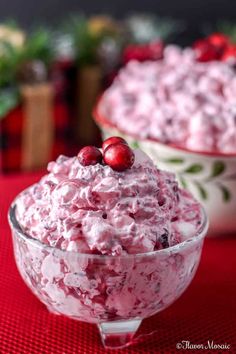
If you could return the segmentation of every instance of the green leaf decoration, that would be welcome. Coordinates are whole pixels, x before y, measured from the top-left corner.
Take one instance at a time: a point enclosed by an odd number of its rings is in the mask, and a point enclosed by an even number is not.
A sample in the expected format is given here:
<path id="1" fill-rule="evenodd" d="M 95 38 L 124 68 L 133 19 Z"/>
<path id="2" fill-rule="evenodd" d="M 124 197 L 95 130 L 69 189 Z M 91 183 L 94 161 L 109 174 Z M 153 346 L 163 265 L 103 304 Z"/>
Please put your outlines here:
<path id="1" fill-rule="evenodd" d="M 10 111 L 18 105 L 19 101 L 19 92 L 18 94 L 17 90 L 7 90 L 3 91 L 3 89 L 0 93 L 0 120 L 5 117 L 8 113 Z"/>
<path id="2" fill-rule="evenodd" d="M 222 192 L 223 201 L 225 202 L 229 202 L 231 198 L 231 195 L 229 190 L 223 185 L 219 185 L 220 188 Z"/>
<path id="3" fill-rule="evenodd" d="M 225 170 L 225 164 L 221 161 L 215 161 L 212 167 L 211 179 L 212 178 L 216 177 L 218 176 L 224 172 Z"/>
<path id="4" fill-rule="evenodd" d="M 133 149 L 136 149 L 140 147 L 138 142 L 136 141 L 134 141 L 130 144 Z"/>
<path id="5" fill-rule="evenodd" d="M 208 195 L 206 189 L 199 183 L 195 181 L 195 185 L 197 188 L 200 196 L 202 200 L 206 200 L 208 199 Z"/>
<path id="6" fill-rule="evenodd" d="M 23 62 L 34 60 L 41 60 L 46 66 L 50 64 L 53 58 L 53 52 L 51 42 L 52 41 L 51 36 L 51 31 L 48 30 L 44 28 L 39 28 L 34 31 L 27 37 L 26 42 L 22 51 L 20 61 Z"/>
<path id="7" fill-rule="evenodd" d="M 99 62 L 99 50 L 100 46 L 106 38 L 113 38 L 118 41 L 118 39 L 119 35 L 115 29 L 116 28 L 105 28 L 100 30 L 95 33 L 92 32 L 90 26 L 89 22 L 86 16 L 82 13 L 81 13 L 74 16 L 70 16 L 68 20 L 64 24 L 64 32 L 71 36 L 73 44 L 75 50 L 75 54 L 77 63 L 81 65 L 96 64 Z"/>
<path id="8" fill-rule="evenodd" d="M 178 178 L 180 182 L 180 184 L 181 184 L 183 188 L 187 189 L 188 188 L 186 180 L 181 176 L 178 176 Z"/>
<path id="9" fill-rule="evenodd" d="M 223 33 L 229 36 L 231 41 L 234 43 L 236 42 L 236 26 L 234 21 L 225 20 L 221 20 L 217 25 L 216 31 L 219 32 Z M 215 33 L 215 28 L 214 31 Z"/>
<path id="10" fill-rule="evenodd" d="M 180 164 L 184 163 L 184 159 L 176 157 L 171 158 L 165 159 L 165 162 L 173 164 Z"/>
<path id="11" fill-rule="evenodd" d="M 0 87 L 1 89 L 9 86 L 15 85 L 16 79 L 16 75 L 17 67 L 19 63 L 20 53 L 20 49 L 16 48 L 15 48 L 9 43 L 5 41 L 1 40 L 0 43 Z"/>
<path id="12" fill-rule="evenodd" d="M 184 171 L 185 173 L 189 173 L 193 174 L 201 172 L 203 170 L 203 166 L 199 164 L 193 164 Z"/>

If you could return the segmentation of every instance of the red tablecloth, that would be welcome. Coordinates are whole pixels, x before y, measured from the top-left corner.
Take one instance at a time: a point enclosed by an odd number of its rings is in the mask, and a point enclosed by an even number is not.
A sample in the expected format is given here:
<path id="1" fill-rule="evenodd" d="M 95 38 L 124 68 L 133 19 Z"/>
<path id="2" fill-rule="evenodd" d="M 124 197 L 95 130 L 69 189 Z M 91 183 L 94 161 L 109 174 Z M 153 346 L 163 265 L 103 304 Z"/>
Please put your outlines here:
<path id="1" fill-rule="evenodd" d="M 7 212 L 10 202 L 21 190 L 39 179 L 40 174 L 29 174 L 31 175 L 0 177 L 0 354 L 80 354 L 121 353 L 149 353 L 193 353 L 195 350 L 176 350 L 177 343 L 184 341 L 189 341 L 191 345 L 196 344 L 207 344 L 208 340 L 216 344 L 229 344 L 232 349 L 223 352 L 236 353 L 236 238 L 206 239 L 200 266 L 195 278 L 190 286 L 181 298 L 174 303 L 171 307 L 157 315 L 144 321 L 140 329 L 139 334 L 149 333 L 157 329 L 154 335 L 144 336 L 133 346 L 121 351 L 105 351 L 102 346 L 96 326 L 68 319 L 62 316 L 58 316 L 48 313 L 47 309 L 38 301 L 22 281 L 15 266 L 12 250 L 11 237 L 7 219 Z M 196 350 L 196 353 L 219 353 L 223 351 L 211 350 Z"/>

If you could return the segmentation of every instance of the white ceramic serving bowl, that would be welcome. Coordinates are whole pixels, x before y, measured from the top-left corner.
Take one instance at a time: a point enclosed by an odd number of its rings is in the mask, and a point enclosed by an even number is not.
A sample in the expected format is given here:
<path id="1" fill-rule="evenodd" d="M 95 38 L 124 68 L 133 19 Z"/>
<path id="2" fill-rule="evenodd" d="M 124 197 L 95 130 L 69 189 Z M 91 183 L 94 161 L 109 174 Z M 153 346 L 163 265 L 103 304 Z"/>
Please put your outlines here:
<path id="1" fill-rule="evenodd" d="M 236 154 L 206 153 L 208 152 L 196 152 L 170 145 L 164 144 L 152 139 L 141 139 L 121 131 L 106 118 L 103 113 L 100 101 L 99 101 L 93 112 L 94 119 L 100 128 L 104 139 L 113 136 L 120 136 L 126 139 L 129 144 L 133 147 L 138 147 L 148 154 L 156 163 L 159 168 L 175 173 L 178 180 L 181 185 L 189 190 L 203 205 L 209 217 L 210 222 L 209 235 L 222 235 L 236 232 Z"/>

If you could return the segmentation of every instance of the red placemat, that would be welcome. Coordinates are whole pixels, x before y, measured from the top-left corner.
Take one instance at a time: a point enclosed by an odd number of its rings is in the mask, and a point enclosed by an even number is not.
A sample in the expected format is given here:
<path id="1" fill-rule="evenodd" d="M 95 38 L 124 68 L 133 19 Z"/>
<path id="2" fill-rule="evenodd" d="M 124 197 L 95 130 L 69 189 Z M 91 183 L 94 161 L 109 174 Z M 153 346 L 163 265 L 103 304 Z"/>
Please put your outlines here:
<path id="1" fill-rule="evenodd" d="M 177 342 L 190 341 L 184 346 L 201 345 L 207 345 L 207 341 L 213 342 L 214 345 L 230 344 L 230 349 L 225 351 L 218 349 L 196 350 L 196 353 L 236 353 L 236 238 L 230 238 L 206 239 L 200 267 L 194 280 L 182 297 L 166 310 L 144 321 L 139 331 L 139 335 L 156 331 L 153 335 L 140 337 L 132 347 L 117 351 L 105 350 L 101 343 L 98 331 L 95 325 L 74 321 L 61 316 L 49 314 L 46 308 L 31 293 L 18 274 L 13 257 L 10 231 L 8 226 L 6 214 L 11 201 L 21 190 L 39 179 L 41 174 L 28 174 L 4 177 L 0 178 L 0 354 L 72 354 L 135 353 L 141 354 L 164 353 L 194 353 L 195 349 L 176 349 Z"/>

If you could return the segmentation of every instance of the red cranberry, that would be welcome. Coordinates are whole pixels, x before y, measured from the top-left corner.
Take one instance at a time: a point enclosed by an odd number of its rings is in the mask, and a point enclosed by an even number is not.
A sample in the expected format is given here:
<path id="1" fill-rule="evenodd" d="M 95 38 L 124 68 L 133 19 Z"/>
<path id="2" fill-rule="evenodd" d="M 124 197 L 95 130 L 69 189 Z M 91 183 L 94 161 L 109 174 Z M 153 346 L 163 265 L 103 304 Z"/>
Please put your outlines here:
<path id="1" fill-rule="evenodd" d="M 102 160 L 102 154 L 99 149 L 93 146 L 84 146 L 86 147 L 82 148 L 78 154 L 78 159 L 81 165 L 86 166 L 90 165 L 94 165 L 101 162 Z"/>
<path id="2" fill-rule="evenodd" d="M 210 61 L 218 59 L 217 58 L 217 53 L 213 45 L 212 45 L 206 40 L 199 40 L 194 44 L 193 48 L 195 49 L 197 60 L 201 62 L 206 62 Z"/>
<path id="3" fill-rule="evenodd" d="M 163 56 L 164 47 L 162 42 L 160 41 L 154 41 L 149 44 L 147 49 L 148 49 L 149 58 L 150 60 L 154 60 L 161 59 Z"/>
<path id="4" fill-rule="evenodd" d="M 148 49 L 148 45 L 144 44 L 131 44 L 126 47 L 123 52 L 123 62 L 126 63 L 127 63 L 132 60 L 136 60 L 142 62 L 147 60 L 150 59 L 149 56 Z"/>
<path id="5" fill-rule="evenodd" d="M 134 161 L 134 154 L 132 150 L 129 146 L 122 143 L 117 143 L 111 145 L 107 147 L 104 153 L 104 160 L 106 164 L 110 166 L 113 170 L 121 172 L 129 168 L 133 165 Z"/>
<path id="6" fill-rule="evenodd" d="M 207 41 L 212 45 L 213 45 L 216 50 L 221 55 L 224 50 L 229 44 L 229 37 L 221 33 L 214 33 L 209 36 L 208 35 Z"/>
<path id="7" fill-rule="evenodd" d="M 221 58 L 222 61 L 228 61 L 233 59 L 236 60 L 236 46 L 234 45 L 230 45 L 232 46 L 228 46 L 223 53 L 222 57 Z"/>
<path id="8" fill-rule="evenodd" d="M 127 143 L 123 138 L 116 136 L 112 136 L 114 137 L 111 137 L 107 139 L 103 142 L 102 147 L 103 152 L 105 152 L 106 148 L 111 145 L 114 144 L 118 143 L 122 143 L 127 145 Z"/>

